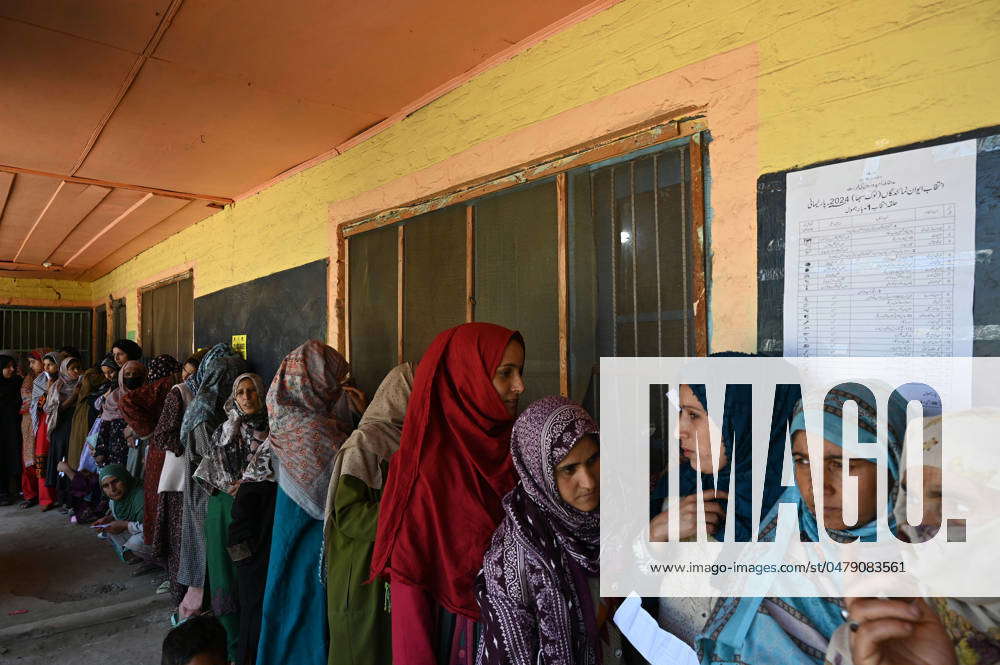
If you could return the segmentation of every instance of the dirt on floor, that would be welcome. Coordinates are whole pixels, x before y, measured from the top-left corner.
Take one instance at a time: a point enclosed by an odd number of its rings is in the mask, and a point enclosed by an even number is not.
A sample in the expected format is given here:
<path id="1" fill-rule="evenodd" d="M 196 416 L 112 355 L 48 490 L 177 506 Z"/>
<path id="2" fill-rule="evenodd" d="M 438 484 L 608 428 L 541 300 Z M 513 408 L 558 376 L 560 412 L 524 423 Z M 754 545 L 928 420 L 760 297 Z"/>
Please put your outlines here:
<path id="1" fill-rule="evenodd" d="M 57 510 L 41 513 L 39 507 L 23 510 L 16 505 L 0 508 L 0 662 L 21 665 L 157 665 L 160 661 L 160 644 L 170 626 L 169 617 L 172 611 L 169 594 L 156 595 L 155 590 L 165 577 L 161 571 L 137 577 L 131 575 L 135 568 L 122 562 L 107 541 L 99 539 L 90 527 L 70 524 L 68 517 Z"/>

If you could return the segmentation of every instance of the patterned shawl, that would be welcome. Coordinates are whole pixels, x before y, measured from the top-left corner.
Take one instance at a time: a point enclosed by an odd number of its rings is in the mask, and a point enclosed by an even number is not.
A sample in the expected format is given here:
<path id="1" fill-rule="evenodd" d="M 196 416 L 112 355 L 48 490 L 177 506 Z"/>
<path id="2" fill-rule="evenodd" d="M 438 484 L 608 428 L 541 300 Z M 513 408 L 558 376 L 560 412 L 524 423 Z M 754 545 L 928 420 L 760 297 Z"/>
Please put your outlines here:
<path id="1" fill-rule="evenodd" d="M 161 354 L 150 361 L 147 383 L 139 388 L 129 391 L 121 397 L 119 404 L 122 415 L 126 422 L 140 438 L 149 436 L 155 429 L 167 395 L 177 381 L 180 366 L 176 359 L 167 354 Z"/>
<path id="2" fill-rule="evenodd" d="M 50 432 L 55 429 L 59 418 L 60 406 L 72 397 L 80 379 L 79 374 L 75 378 L 70 375 L 68 367 L 70 363 L 75 361 L 79 364 L 79 359 L 74 357 L 64 357 L 60 365 L 58 378 L 50 384 L 44 408 L 47 415 L 47 421 Z"/>
<path id="3" fill-rule="evenodd" d="M 266 403 L 270 420 L 270 446 L 280 463 L 279 484 L 294 501 L 315 519 L 323 520 L 326 496 L 335 456 L 351 429 L 350 424 L 339 421 L 332 412 L 341 395 L 341 385 L 349 372 L 349 365 L 339 352 L 317 340 L 311 340 L 289 353 L 282 362 L 267 393 Z"/>
<path id="4" fill-rule="evenodd" d="M 39 415 L 38 406 L 43 396 L 47 396 L 48 388 L 53 380 L 46 371 L 42 370 L 34 380 L 32 387 L 31 407 L 30 409 L 32 421 L 32 432 L 37 434 L 39 421 Z M 49 358 L 58 366 L 61 366 L 64 355 L 58 352 L 49 352 L 44 355 L 42 359 Z"/>
<path id="5" fill-rule="evenodd" d="M 180 433 L 181 444 L 186 446 L 190 433 L 201 424 L 206 424 L 210 435 L 225 419 L 225 404 L 230 395 L 233 380 L 246 369 L 245 359 L 227 345 L 219 342 L 205 356 L 197 369 L 195 382 L 197 389 L 192 400 L 185 410 Z"/>
<path id="6" fill-rule="evenodd" d="M 101 416 L 101 419 L 108 422 L 124 418 L 124 414 L 121 409 L 121 401 L 125 395 L 133 391 L 126 387 L 124 382 L 126 370 L 130 368 L 138 369 L 144 380 L 147 374 L 147 370 L 144 364 L 136 360 L 130 360 L 124 364 L 118 375 L 118 387 L 107 393 L 104 397 Z"/>
<path id="7" fill-rule="evenodd" d="M 103 467 L 99 472 L 99 478 L 101 482 L 108 477 L 115 477 L 125 485 L 125 496 L 120 500 L 110 500 L 111 512 L 115 519 L 130 522 L 142 522 L 144 515 L 144 494 L 142 486 L 138 484 L 133 476 L 120 464 L 110 464 Z"/>
<path id="8" fill-rule="evenodd" d="M 477 620 L 480 614 L 472 588 L 492 535 L 503 516 L 502 498 L 515 486 L 516 479 L 510 455 L 510 434 L 513 421 L 491 381 L 509 342 L 514 339 L 523 342 L 517 332 L 490 323 L 469 323 L 444 331 L 431 343 L 418 365 L 407 411 L 399 450 L 390 461 L 390 470 L 383 494 L 372 561 L 372 577 L 389 574 L 392 579 L 423 588 L 449 611 Z"/>
<path id="9" fill-rule="evenodd" d="M 259 399 L 263 402 L 265 395 L 261 377 L 252 373 L 239 374 L 233 382 L 231 396 L 226 403 L 227 420 L 213 433 L 211 451 L 202 458 L 194 476 L 214 488 L 229 493 L 242 478 L 255 441 L 262 441 L 266 436 L 268 425 L 267 407 L 262 403 L 262 408 L 253 414 L 245 414 L 238 405 L 235 399 L 235 394 L 240 382 L 245 379 L 250 379 L 255 385 Z"/>
<path id="10" fill-rule="evenodd" d="M 483 634 L 479 644 L 478 663 L 529 665 L 540 662 L 565 665 L 598 663 L 600 642 L 586 578 L 599 572 L 599 511 L 583 512 L 566 503 L 560 496 L 554 469 L 585 434 L 598 434 L 598 426 L 582 407 L 562 397 L 552 396 L 535 401 L 515 422 L 511 439 L 511 452 L 520 482 L 503 500 L 504 517 L 484 557 L 483 568 L 477 581 L 477 595 L 482 611 Z"/>
<path id="11" fill-rule="evenodd" d="M 833 632 L 844 622 L 841 599 L 806 597 L 790 598 L 722 598 L 716 604 L 702 633 L 696 637 L 696 645 L 703 662 L 708 664 L 738 662 L 822 663 Z M 831 390 L 824 400 L 822 413 L 815 413 L 816 419 L 822 421 L 824 438 L 837 445 L 843 445 L 843 408 L 846 401 L 854 400 L 858 407 L 858 443 L 875 443 L 877 428 L 874 395 L 863 385 L 848 383 Z M 887 461 L 892 480 L 888 495 L 888 515 L 892 529 L 902 445 L 906 427 L 906 401 L 895 391 L 889 399 L 888 420 Z M 797 503 L 802 540 L 818 540 L 818 525 L 797 487 L 788 488 L 762 521 L 760 541 L 774 540 L 781 503 Z M 862 540 L 874 538 L 878 527 L 874 521 L 850 530 L 826 529 L 833 540 L 845 542 L 856 537 Z M 801 402 L 796 407 L 790 433 L 805 429 L 805 417 Z"/>

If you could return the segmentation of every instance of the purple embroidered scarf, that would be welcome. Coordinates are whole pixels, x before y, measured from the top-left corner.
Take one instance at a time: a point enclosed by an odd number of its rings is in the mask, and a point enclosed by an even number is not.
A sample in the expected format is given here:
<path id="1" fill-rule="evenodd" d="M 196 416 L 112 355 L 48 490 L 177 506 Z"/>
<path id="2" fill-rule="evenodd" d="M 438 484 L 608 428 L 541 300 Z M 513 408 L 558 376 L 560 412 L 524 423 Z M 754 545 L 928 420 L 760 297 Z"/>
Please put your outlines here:
<path id="1" fill-rule="evenodd" d="M 477 660 L 479 664 L 502 663 L 532 665 L 540 660 L 546 663 L 591 664 L 600 662 L 600 642 L 594 627 L 593 607 L 585 579 L 599 572 L 599 511 L 584 513 L 566 503 L 559 494 L 554 468 L 585 434 L 598 434 L 598 427 L 583 408 L 567 399 L 553 396 L 535 401 L 517 420 L 512 431 L 511 452 L 520 483 L 503 499 L 504 518 L 493 537 L 477 582 L 477 595 L 482 611 L 483 634 Z"/>

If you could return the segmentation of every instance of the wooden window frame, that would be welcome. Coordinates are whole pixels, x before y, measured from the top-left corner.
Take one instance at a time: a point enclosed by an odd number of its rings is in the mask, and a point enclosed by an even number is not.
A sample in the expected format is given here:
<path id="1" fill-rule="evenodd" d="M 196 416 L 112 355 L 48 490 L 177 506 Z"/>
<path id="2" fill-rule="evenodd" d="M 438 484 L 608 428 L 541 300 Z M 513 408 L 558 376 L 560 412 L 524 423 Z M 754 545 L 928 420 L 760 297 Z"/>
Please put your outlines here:
<path id="1" fill-rule="evenodd" d="M 559 330 L 559 355 L 560 393 L 567 397 L 569 392 L 569 318 L 568 223 L 569 217 L 568 172 L 574 169 L 621 157 L 655 146 L 685 138 L 689 139 L 691 210 L 689 242 L 692 255 L 690 305 L 693 312 L 696 356 L 705 356 L 708 352 L 708 323 L 705 230 L 705 196 L 703 140 L 708 128 L 701 117 L 660 119 L 606 136 L 500 173 L 477 179 L 424 198 L 341 224 L 337 229 L 338 261 L 338 302 L 344 303 L 338 325 L 339 338 L 345 341 L 345 353 L 350 360 L 349 238 L 447 207 L 466 202 L 466 322 L 475 321 L 475 214 L 474 201 L 484 196 L 538 180 L 555 177 L 557 198 L 557 287 Z M 404 336 L 404 269 L 405 225 L 399 225 L 397 232 L 397 362 L 403 362 Z"/>
<path id="2" fill-rule="evenodd" d="M 142 318 L 143 298 L 146 293 L 168 285 L 188 279 L 192 279 L 192 286 L 193 288 L 194 270 L 189 269 L 181 273 L 178 273 L 156 281 L 139 286 L 136 291 L 137 297 L 137 318 L 136 343 L 142 347 Z M 192 319 L 192 331 L 194 330 L 193 321 Z M 193 303 L 192 305 L 192 318 L 193 316 Z"/>

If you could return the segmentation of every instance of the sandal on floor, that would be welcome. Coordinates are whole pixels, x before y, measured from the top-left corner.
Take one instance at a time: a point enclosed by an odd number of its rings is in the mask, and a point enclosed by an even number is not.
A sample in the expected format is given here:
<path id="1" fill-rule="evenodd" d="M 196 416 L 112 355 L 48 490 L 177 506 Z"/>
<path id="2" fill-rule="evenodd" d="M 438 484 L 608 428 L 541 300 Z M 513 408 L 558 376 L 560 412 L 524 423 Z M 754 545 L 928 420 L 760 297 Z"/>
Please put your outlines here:
<path id="1" fill-rule="evenodd" d="M 38 505 L 38 499 L 30 499 L 23 501 L 20 505 L 20 509 L 28 509 Z"/>

